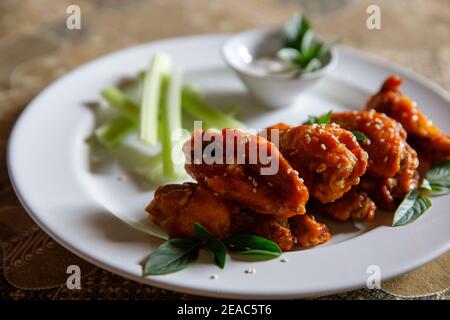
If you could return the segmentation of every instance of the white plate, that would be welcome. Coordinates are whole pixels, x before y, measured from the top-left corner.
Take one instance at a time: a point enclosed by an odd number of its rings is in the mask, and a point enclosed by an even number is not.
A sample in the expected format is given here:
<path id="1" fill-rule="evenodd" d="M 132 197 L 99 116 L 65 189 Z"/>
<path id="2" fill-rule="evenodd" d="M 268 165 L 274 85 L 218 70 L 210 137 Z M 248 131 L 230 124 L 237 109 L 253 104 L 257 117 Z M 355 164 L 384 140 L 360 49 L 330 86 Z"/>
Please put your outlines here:
<path id="1" fill-rule="evenodd" d="M 390 214 L 379 214 L 374 224 L 330 223 L 333 240 L 326 244 L 312 249 L 286 253 L 289 263 L 282 263 L 278 260 L 250 263 L 228 259 L 225 269 L 221 270 L 210 262 L 206 253 L 202 253 L 199 262 L 180 272 L 164 276 L 142 277 L 141 262 L 162 242 L 130 227 L 113 216 L 110 212 L 137 220 L 145 220 L 144 206 L 152 199 L 152 192 L 139 189 L 130 178 L 120 182 L 116 179 L 121 169 L 113 167 L 103 172 L 91 172 L 88 163 L 89 150 L 85 140 L 91 133 L 94 119 L 90 110 L 84 106 L 86 102 L 98 100 L 101 89 L 114 83 L 123 76 L 132 75 L 146 66 L 152 53 L 161 50 L 168 53 L 185 68 L 187 78 L 200 84 L 212 101 L 222 105 L 232 102 L 244 107 L 244 118 L 249 126 L 259 128 L 281 121 L 293 124 L 302 122 L 308 114 L 318 114 L 331 110 L 342 110 L 360 107 L 371 93 L 377 90 L 387 75 L 395 73 L 406 79 L 402 91 L 417 100 L 427 115 L 446 132 L 450 132 L 449 96 L 447 92 L 413 73 L 353 50 L 339 48 L 340 60 L 336 71 L 303 97 L 291 108 L 278 111 L 258 109 L 247 96 L 242 85 L 220 59 L 219 49 L 226 36 L 213 35 L 168 40 L 137 46 L 100 58 L 77 69 L 58 80 L 34 99 L 20 117 L 11 136 L 8 153 L 8 164 L 13 185 L 23 204 L 36 223 L 61 244 L 81 257 L 101 267 L 130 279 L 156 286 L 200 295 L 237 298 L 290 298 L 322 295 L 366 286 L 368 266 L 375 265 L 380 267 L 382 279 L 387 279 L 418 267 L 448 250 L 450 243 L 450 216 L 448 212 L 450 197 L 433 198 L 433 208 L 413 224 L 396 228 L 389 227 Z M 256 274 L 251 275 L 243 273 L 249 267 L 256 268 Z M 210 279 L 211 274 L 219 274 L 219 279 Z"/>

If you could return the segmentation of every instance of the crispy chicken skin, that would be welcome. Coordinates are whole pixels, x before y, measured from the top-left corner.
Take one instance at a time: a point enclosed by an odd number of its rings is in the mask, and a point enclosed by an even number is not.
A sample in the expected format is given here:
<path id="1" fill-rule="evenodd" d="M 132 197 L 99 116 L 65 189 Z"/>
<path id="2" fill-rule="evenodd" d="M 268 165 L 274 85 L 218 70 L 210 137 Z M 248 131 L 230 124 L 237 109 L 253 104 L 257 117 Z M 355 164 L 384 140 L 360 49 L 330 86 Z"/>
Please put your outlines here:
<path id="1" fill-rule="evenodd" d="M 244 210 L 232 216 L 231 229 L 231 233 L 245 233 L 260 236 L 275 242 L 283 251 L 289 251 L 294 245 L 294 238 L 289 227 L 288 220 L 287 218 L 281 218 L 271 215 L 262 215 L 248 210 Z"/>
<path id="2" fill-rule="evenodd" d="M 327 226 L 324 224 L 316 221 L 313 215 L 309 214 L 304 214 L 306 215 L 296 216 L 289 219 L 289 223 L 291 228 L 292 233 L 296 238 L 298 245 L 302 247 L 309 247 L 321 244 L 326 242 L 331 239 L 331 234 Z"/>
<path id="3" fill-rule="evenodd" d="M 302 125 L 281 131 L 279 141 L 279 147 L 281 152 L 304 180 L 310 191 L 311 196 L 324 203 L 332 202 L 341 197 L 354 185 L 359 184 L 359 177 L 365 173 L 367 164 L 367 154 L 359 145 L 351 132 L 345 130 L 336 125 L 317 125 Z"/>
<path id="4" fill-rule="evenodd" d="M 369 194 L 379 208 L 386 210 L 394 210 L 399 203 L 403 200 L 405 196 L 409 191 L 418 187 L 419 181 L 419 173 L 418 169 L 419 161 L 416 152 L 406 142 L 404 156 L 401 162 L 400 169 L 394 176 L 389 178 L 368 176 L 361 177 L 360 189 L 363 190 Z"/>
<path id="5" fill-rule="evenodd" d="M 383 114 L 372 111 L 360 111 L 336 113 L 332 113 L 330 120 L 343 128 L 350 131 L 360 131 L 368 137 L 369 141 L 360 141 L 360 145 L 367 151 L 369 157 L 367 171 L 368 175 L 379 177 L 393 177 L 400 169 L 400 164 L 405 152 L 406 133 L 398 122 L 390 118 Z"/>
<path id="6" fill-rule="evenodd" d="M 416 151 L 409 146 L 406 140 L 407 135 L 400 123 L 390 118 L 384 114 L 372 110 L 368 111 L 358 111 L 332 114 L 331 121 L 338 124 L 344 128 L 350 130 L 356 130 L 365 134 L 368 138 L 369 142 L 360 141 L 361 146 L 367 151 L 369 156 L 367 174 L 362 178 L 360 190 L 367 192 L 374 201 L 378 207 L 388 210 L 393 210 L 400 200 L 403 199 L 408 191 L 417 187 L 418 181 L 418 173 L 417 168 L 419 164 Z"/>
<path id="7" fill-rule="evenodd" d="M 206 164 L 201 155 L 196 157 L 195 152 L 196 143 L 198 143 L 202 153 L 207 150 L 209 142 L 205 139 L 205 134 L 212 135 L 212 130 L 203 131 L 199 130 L 194 131 L 192 138 L 182 147 L 187 160 L 185 167 L 187 172 L 202 185 L 226 198 L 235 202 L 243 207 L 265 214 L 273 214 L 283 218 L 305 213 L 305 205 L 309 197 L 308 190 L 296 173 L 274 145 L 261 136 L 251 135 L 232 129 L 225 129 L 217 133 L 223 140 L 214 140 L 226 151 L 226 139 L 234 139 L 234 157 L 231 164 L 226 164 L 227 156 L 224 150 L 219 157 L 223 163 Z M 251 145 L 257 146 L 259 150 L 265 150 L 270 160 L 278 164 L 277 170 L 271 174 L 262 175 L 260 170 L 269 168 L 258 154 L 254 165 L 249 159 Z M 244 161 L 236 161 L 242 154 L 246 155 Z M 238 152 L 238 150 L 245 150 L 245 152 Z"/>
<path id="8" fill-rule="evenodd" d="M 450 160 L 450 136 L 446 135 L 428 119 L 419 109 L 416 103 L 408 97 L 402 94 L 398 89 L 402 83 L 402 79 L 397 76 L 391 76 L 386 79 L 378 93 L 372 96 L 366 104 L 366 109 L 374 109 L 378 112 L 382 112 L 401 123 L 408 134 L 408 142 L 419 152 L 420 156 L 426 159 L 432 163 L 437 163 L 446 160 Z"/>
<path id="9" fill-rule="evenodd" d="M 218 238 L 223 238 L 229 234 L 232 214 L 238 210 L 238 208 L 225 199 L 215 194 L 211 191 L 200 185 L 192 183 L 186 183 L 182 184 L 170 184 L 159 187 L 155 192 L 154 198 L 146 209 L 152 221 L 166 229 L 171 238 L 194 238 L 193 227 L 194 223 L 199 223 L 210 231 L 211 234 Z"/>
<path id="10" fill-rule="evenodd" d="M 312 205 L 315 211 L 332 217 L 340 221 L 346 221 L 350 219 L 368 221 L 372 221 L 375 215 L 376 205 L 365 192 L 359 190 L 359 186 L 355 186 L 341 198 L 331 203 L 323 204 L 315 200 Z"/>

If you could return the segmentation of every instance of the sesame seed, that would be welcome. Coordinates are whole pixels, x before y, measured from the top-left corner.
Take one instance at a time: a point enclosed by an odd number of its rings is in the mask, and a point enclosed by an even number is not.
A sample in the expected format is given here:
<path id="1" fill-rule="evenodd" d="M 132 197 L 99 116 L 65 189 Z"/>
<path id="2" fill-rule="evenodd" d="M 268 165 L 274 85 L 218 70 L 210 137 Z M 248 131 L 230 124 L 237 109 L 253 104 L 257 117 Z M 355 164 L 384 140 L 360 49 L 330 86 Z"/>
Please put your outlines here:
<path id="1" fill-rule="evenodd" d="M 320 146 L 322 150 L 326 150 L 326 146 L 323 144 L 320 145 Z"/>
<path id="2" fill-rule="evenodd" d="M 280 261 L 283 263 L 287 263 L 288 261 L 288 259 L 284 258 L 283 257 Z"/>
<path id="3" fill-rule="evenodd" d="M 387 156 L 384 158 L 384 162 L 387 162 L 388 161 L 388 157 Z"/>
<path id="4" fill-rule="evenodd" d="M 293 173 L 298 176 L 299 174 L 297 170 L 293 170 Z"/>
<path id="5" fill-rule="evenodd" d="M 371 122 L 367 122 L 366 125 L 366 127 L 369 127 L 371 124 Z"/>
<path id="6" fill-rule="evenodd" d="M 253 188 L 253 193 L 256 193 L 257 191 L 257 189 L 255 188 Z"/>
<path id="7" fill-rule="evenodd" d="M 417 121 L 418 119 L 418 115 L 414 114 L 412 117 L 412 121 Z"/>
<path id="8" fill-rule="evenodd" d="M 383 138 L 379 140 L 381 141 L 380 142 L 384 143 L 385 141 L 385 139 Z"/>
<path id="9" fill-rule="evenodd" d="M 406 112 L 403 112 L 402 115 L 402 117 L 406 118 L 408 115 Z"/>
<path id="10" fill-rule="evenodd" d="M 311 138 L 307 133 L 305 136 L 305 140 L 308 145 L 311 141 Z"/>
<path id="11" fill-rule="evenodd" d="M 340 167 L 341 169 L 342 164 L 343 163 L 338 163 L 336 167 L 339 169 Z"/>
<path id="12" fill-rule="evenodd" d="M 299 178 L 299 180 L 303 183 L 304 183 L 304 179 L 303 178 Z"/>
<path id="13" fill-rule="evenodd" d="M 292 170 L 293 169 L 289 168 L 287 170 L 287 174 L 290 174 Z"/>
<path id="14" fill-rule="evenodd" d="M 270 182 L 268 182 L 268 185 L 271 187 L 273 187 L 273 184 Z"/>

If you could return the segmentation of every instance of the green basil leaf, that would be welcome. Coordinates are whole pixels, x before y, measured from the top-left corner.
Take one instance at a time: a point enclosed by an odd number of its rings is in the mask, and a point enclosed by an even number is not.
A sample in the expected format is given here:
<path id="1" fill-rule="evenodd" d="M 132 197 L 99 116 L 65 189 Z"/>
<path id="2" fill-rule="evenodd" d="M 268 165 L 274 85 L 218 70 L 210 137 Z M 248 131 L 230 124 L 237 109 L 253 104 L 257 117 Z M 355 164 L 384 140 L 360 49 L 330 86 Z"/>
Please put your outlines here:
<path id="1" fill-rule="evenodd" d="M 284 62 L 288 63 L 292 63 L 298 59 L 299 57 L 300 52 L 296 49 L 292 48 L 281 48 L 277 53 L 277 57 Z"/>
<path id="2" fill-rule="evenodd" d="M 186 239 L 170 239 L 161 245 L 158 249 L 151 253 L 144 267 L 144 276 L 151 275 L 160 275 L 175 272 L 183 269 L 198 258 L 198 254 L 200 243 L 198 240 Z"/>
<path id="3" fill-rule="evenodd" d="M 310 28 L 310 24 L 306 18 L 300 14 L 296 14 L 290 21 L 286 23 L 283 34 L 284 42 L 283 47 L 292 47 L 290 48 L 300 49 L 303 38 L 305 34 Z"/>
<path id="4" fill-rule="evenodd" d="M 233 254 L 237 255 L 240 257 L 246 259 L 244 260 L 257 261 L 268 260 L 273 259 L 279 257 L 282 253 L 283 252 L 278 252 L 263 250 L 255 249 L 257 250 L 251 250 L 233 251 Z"/>
<path id="5" fill-rule="evenodd" d="M 214 239 L 215 240 L 209 240 L 205 242 L 206 249 L 208 250 L 213 258 L 215 263 L 222 269 L 224 268 L 226 260 L 227 249 L 225 245 L 222 241 Z"/>
<path id="6" fill-rule="evenodd" d="M 430 184 L 431 188 L 431 195 L 442 195 L 450 193 L 450 161 L 446 161 L 435 166 L 431 169 L 427 173 L 426 177 Z"/>
<path id="7" fill-rule="evenodd" d="M 301 41 L 301 45 L 300 50 L 301 52 L 305 53 L 309 52 L 310 49 L 314 39 L 314 32 L 310 29 L 308 29 L 305 33 Z"/>
<path id="8" fill-rule="evenodd" d="M 194 233 L 197 238 L 203 241 L 211 240 L 215 240 L 215 238 L 211 235 L 209 231 L 200 224 L 199 223 L 195 223 L 193 227 Z"/>
<path id="9" fill-rule="evenodd" d="M 307 121 L 302 124 L 329 124 L 331 120 L 331 117 L 332 111 L 328 111 L 330 112 L 323 114 L 318 117 L 314 116 L 309 116 Z"/>
<path id="10" fill-rule="evenodd" d="M 309 73 L 320 68 L 322 64 L 321 64 L 320 60 L 314 58 L 310 60 L 306 66 L 302 71 L 302 73 Z"/>
<path id="11" fill-rule="evenodd" d="M 367 142 L 370 141 L 367 136 L 363 133 L 359 131 L 355 130 L 350 131 L 354 134 L 355 138 L 359 141 Z"/>
<path id="12" fill-rule="evenodd" d="M 427 209 L 431 207 L 431 202 L 428 197 L 422 195 L 416 190 L 412 190 L 407 194 L 395 212 L 393 221 L 392 226 L 401 226 L 406 225 L 414 221 L 424 213 Z"/>
<path id="13" fill-rule="evenodd" d="M 254 250 L 258 250 L 281 254 L 282 252 L 277 244 L 267 239 L 258 236 L 246 234 L 232 234 L 222 241 L 228 246 L 229 250 L 235 252 L 239 251 L 242 252 Z"/>
<path id="14" fill-rule="evenodd" d="M 420 187 L 420 189 L 426 190 L 428 191 L 432 191 L 432 188 L 429 181 L 427 179 L 423 179 L 422 183 Z"/>
<path id="15" fill-rule="evenodd" d="M 214 261 L 219 267 L 223 269 L 225 265 L 226 257 L 227 250 L 225 245 L 221 241 L 216 239 L 211 235 L 209 231 L 200 224 L 195 222 L 194 227 L 194 233 L 198 239 L 202 240 L 203 244 L 213 257 Z"/>

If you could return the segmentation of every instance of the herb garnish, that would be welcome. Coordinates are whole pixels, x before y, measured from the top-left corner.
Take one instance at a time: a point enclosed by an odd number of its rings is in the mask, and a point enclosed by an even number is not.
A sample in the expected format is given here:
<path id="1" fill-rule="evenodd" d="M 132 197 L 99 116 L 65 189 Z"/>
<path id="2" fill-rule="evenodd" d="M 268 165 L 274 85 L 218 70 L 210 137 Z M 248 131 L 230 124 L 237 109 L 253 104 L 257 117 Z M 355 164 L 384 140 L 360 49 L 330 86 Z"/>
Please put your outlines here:
<path id="1" fill-rule="evenodd" d="M 331 117 L 332 111 L 330 111 L 326 113 L 319 116 L 313 116 L 309 115 L 308 118 L 309 119 L 302 124 L 329 124 L 331 120 Z"/>
<path id="2" fill-rule="evenodd" d="M 143 275 L 160 275 L 175 272 L 183 269 L 198 258 L 199 249 L 203 248 L 210 252 L 215 263 L 222 269 L 225 265 L 227 248 L 235 254 L 242 257 L 253 260 L 264 260 L 276 258 L 282 254 L 282 252 L 278 245 L 271 241 L 264 238 L 252 235 L 242 234 L 235 234 L 231 235 L 222 241 L 215 238 L 210 234 L 208 230 L 201 225 L 197 223 L 193 226 L 196 239 L 176 238 L 178 239 L 169 239 L 150 255 L 144 266 Z"/>
<path id="3" fill-rule="evenodd" d="M 355 130 L 353 130 L 351 131 L 357 140 L 358 141 L 366 142 L 366 143 L 370 141 L 368 137 L 363 133 L 359 131 Z"/>
<path id="4" fill-rule="evenodd" d="M 431 188 L 431 195 L 436 196 L 440 195 L 444 195 L 450 193 L 450 160 L 445 162 L 441 163 L 429 170 L 426 177 L 428 181 Z"/>
<path id="5" fill-rule="evenodd" d="M 409 191 L 404 200 L 401 202 L 394 215 L 392 226 L 400 226 L 408 224 L 414 221 L 424 213 L 424 212 L 431 207 L 431 201 L 428 196 L 438 196 L 450 193 L 450 160 L 437 165 L 430 169 L 418 190 L 413 190 Z"/>
<path id="6" fill-rule="evenodd" d="M 395 212 L 393 221 L 392 226 L 402 226 L 413 222 L 424 213 L 427 209 L 431 207 L 431 202 L 429 198 L 423 195 L 417 190 L 410 190 Z"/>
<path id="7" fill-rule="evenodd" d="M 321 68 L 325 63 L 325 57 L 329 54 L 332 42 L 323 43 L 317 40 L 309 22 L 306 17 L 300 14 L 297 14 L 285 25 L 283 33 L 283 48 L 278 51 L 277 55 L 280 60 L 298 67 L 299 71 L 295 74 L 297 75 L 310 72 Z"/>

